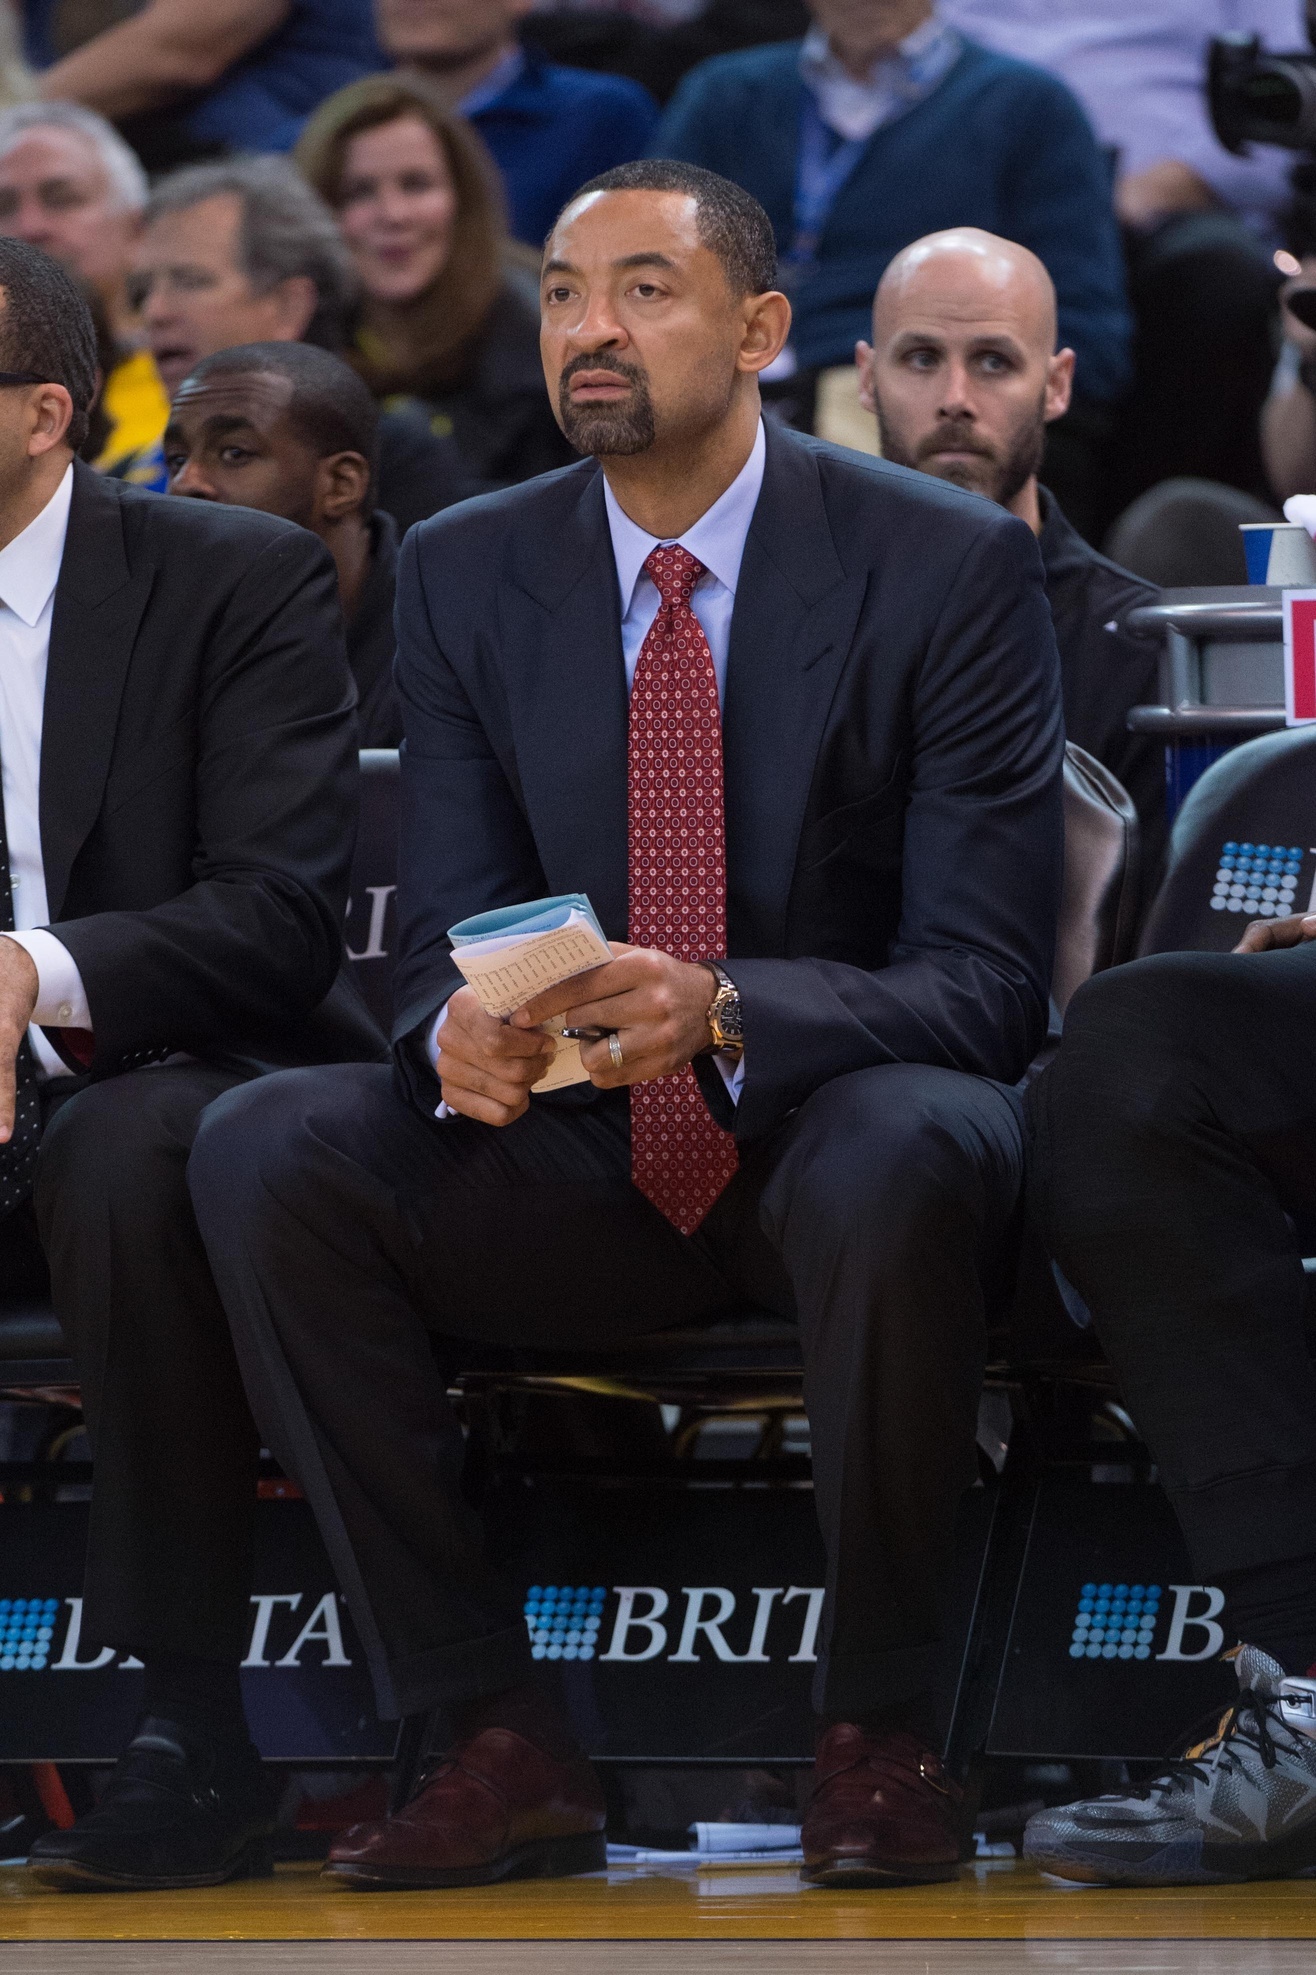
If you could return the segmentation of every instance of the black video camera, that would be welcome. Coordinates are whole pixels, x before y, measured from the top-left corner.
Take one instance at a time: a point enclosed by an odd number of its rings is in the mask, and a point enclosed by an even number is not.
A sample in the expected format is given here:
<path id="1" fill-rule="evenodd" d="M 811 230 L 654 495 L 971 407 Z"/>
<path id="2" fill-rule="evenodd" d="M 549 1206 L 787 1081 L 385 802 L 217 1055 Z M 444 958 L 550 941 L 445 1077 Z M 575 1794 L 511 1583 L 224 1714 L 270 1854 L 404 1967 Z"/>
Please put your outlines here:
<path id="1" fill-rule="evenodd" d="M 1262 143 L 1296 151 L 1316 152 L 1316 53 L 1310 50 L 1273 54 L 1264 51 L 1258 37 L 1235 33 L 1213 38 L 1209 50 L 1208 85 L 1211 119 L 1220 142 L 1234 154 L 1244 153 L 1249 143 Z M 1307 0 L 1306 10 L 1309 39 L 1316 50 L 1316 0 Z"/>

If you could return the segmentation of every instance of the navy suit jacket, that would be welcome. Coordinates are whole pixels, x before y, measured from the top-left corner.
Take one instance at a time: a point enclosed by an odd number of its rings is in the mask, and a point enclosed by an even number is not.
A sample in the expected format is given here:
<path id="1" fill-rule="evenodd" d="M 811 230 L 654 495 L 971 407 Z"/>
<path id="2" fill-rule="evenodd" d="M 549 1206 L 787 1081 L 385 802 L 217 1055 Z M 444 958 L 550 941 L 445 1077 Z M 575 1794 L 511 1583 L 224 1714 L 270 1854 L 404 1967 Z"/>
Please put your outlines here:
<path id="1" fill-rule="evenodd" d="M 1036 543 L 1025 525 L 977 495 L 769 424 L 765 475 L 742 560 L 731 632 L 724 707 L 729 969 L 743 997 L 747 1071 L 734 1126 L 743 1143 L 762 1137 L 827 1080 L 866 1067 L 908 1060 L 1015 1081 L 1044 1039 L 1062 863 L 1060 671 Z M 428 1109 L 439 1096 L 420 1039 L 459 980 L 445 930 L 467 914 L 570 890 L 587 891 L 609 938 L 627 937 L 627 705 L 618 590 L 599 469 L 592 460 L 441 512 L 408 535 L 398 570 L 398 678 L 405 720 L 395 1046 L 413 1096 Z M 701 1083 L 716 1114 L 730 1103 L 706 1058 Z"/>

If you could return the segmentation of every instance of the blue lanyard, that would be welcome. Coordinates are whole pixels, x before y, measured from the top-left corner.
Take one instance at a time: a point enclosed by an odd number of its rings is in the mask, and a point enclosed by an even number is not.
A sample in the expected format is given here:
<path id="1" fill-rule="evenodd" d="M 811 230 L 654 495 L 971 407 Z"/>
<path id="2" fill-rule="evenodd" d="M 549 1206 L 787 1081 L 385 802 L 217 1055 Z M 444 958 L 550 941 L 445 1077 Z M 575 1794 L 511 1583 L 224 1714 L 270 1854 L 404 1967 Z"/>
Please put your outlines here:
<path id="1" fill-rule="evenodd" d="M 823 120 L 811 91 L 806 88 L 802 110 L 793 217 L 795 235 L 784 259 L 785 270 L 796 285 L 816 263 L 819 242 L 838 196 L 868 147 L 869 139 L 838 140 Z"/>

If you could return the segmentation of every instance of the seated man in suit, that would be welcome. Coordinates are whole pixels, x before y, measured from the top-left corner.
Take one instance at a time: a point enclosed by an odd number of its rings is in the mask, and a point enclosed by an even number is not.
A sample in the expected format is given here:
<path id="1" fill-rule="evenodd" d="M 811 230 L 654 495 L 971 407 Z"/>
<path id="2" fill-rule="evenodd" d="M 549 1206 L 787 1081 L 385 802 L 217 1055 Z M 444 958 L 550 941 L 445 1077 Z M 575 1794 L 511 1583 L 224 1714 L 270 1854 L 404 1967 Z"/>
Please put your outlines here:
<path id="1" fill-rule="evenodd" d="M 1075 353 L 1058 348 L 1055 286 L 1041 261 L 1025 247 L 974 228 L 958 228 L 918 240 L 893 260 L 878 285 L 873 308 L 873 343 L 856 346 L 861 400 L 878 418 L 883 456 L 984 494 L 1026 521 L 1039 541 L 1060 658 L 1067 737 L 1112 770 L 1139 811 L 1144 868 L 1154 878 L 1167 835 L 1164 747 L 1157 739 L 1128 732 L 1129 708 L 1158 699 L 1158 646 L 1122 632 L 1120 613 L 1159 594 L 1153 587 L 1099 555 L 1071 526 L 1055 498 L 1038 480 L 1048 424 L 1063 416 L 1070 403 Z"/>
<path id="2" fill-rule="evenodd" d="M 237 1669 L 246 1645 L 257 1437 L 186 1192 L 185 1161 L 199 1114 L 216 1095 L 265 1068 L 375 1056 L 383 1047 L 355 991 L 341 974 L 343 913 L 355 825 L 356 735 L 332 561 L 320 542 L 282 520 L 148 495 L 75 463 L 97 384 L 91 316 L 67 273 L 34 246 L 0 238 L 0 1130 L 0 1290 L 50 1289 L 78 1369 L 96 1462 L 82 1633 L 145 1661 L 145 1717 L 97 1810 L 76 1829 L 39 1839 L 32 1856 L 62 1884 L 157 1885 L 207 1882 L 258 1861 L 273 1809 L 243 1722 Z"/>
<path id="3" fill-rule="evenodd" d="M 972 1478 L 987 1306 L 1006 1256 L 1022 1172 L 1016 1080 L 1043 1038 L 1062 860 L 1060 680 L 1036 545 L 1025 525 L 960 490 L 762 423 L 757 382 L 790 326 L 767 216 L 741 189 L 699 168 L 661 161 L 616 168 L 574 197 L 550 235 L 542 277 L 542 354 L 561 425 L 588 461 L 436 517 L 403 545 L 399 584 L 399 678 L 406 728 L 395 1076 L 378 1067 L 295 1073 L 215 1107 L 189 1167 L 194 1198 L 261 1425 L 308 1492 L 368 1650 L 384 1714 L 446 1710 L 456 1744 L 399 1816 L 339 1840 L 330 1867 L 351 1884 L 446 1885 L 601 1865 L 602 1796 L 567 1727 L 536 1688 L 519 1600 L 489 1565 L 457 1482 L 461 1442 L 429 1336 L 588 1344 L 712 1316 L 747 1297 L 799 1319 L 827 1580 L 816 1702 L 823 1728 L 804 1843 L 811 1877 L 869 1883 L 954 1876 L 958 1793 L 935 1754 L 930 1708 L 942 1579 L 959 1495 Z M 486 1016 L 454 967 L 446 930 L 467 913 L 570 888 L 589 893 L 616 957 L 499 1023 Z M 580 1052 L 591 1083 L 532 1099 L 553 1047 L 539 1025 L 557 1013 L 606 1033 Z"/>
<path id="4" fill-rule="evenodd" d="M 362 747 L 396 747 L 401 739 L 401 716 L 392 676 L 394 651 L 393 610 L 398 538 L 391 515 L 372 507 L 377 461 L 378 408 L 364 382 L 340 359 L 308 344 L 273 342 L 238 346 L 203 359 L 178 386 L 164 439 L 170 494 L 255 508 L 299 524 L 319 536 L 333 554 L 346 629 L 348 662 L 356 685 L 359 741 Z"/>

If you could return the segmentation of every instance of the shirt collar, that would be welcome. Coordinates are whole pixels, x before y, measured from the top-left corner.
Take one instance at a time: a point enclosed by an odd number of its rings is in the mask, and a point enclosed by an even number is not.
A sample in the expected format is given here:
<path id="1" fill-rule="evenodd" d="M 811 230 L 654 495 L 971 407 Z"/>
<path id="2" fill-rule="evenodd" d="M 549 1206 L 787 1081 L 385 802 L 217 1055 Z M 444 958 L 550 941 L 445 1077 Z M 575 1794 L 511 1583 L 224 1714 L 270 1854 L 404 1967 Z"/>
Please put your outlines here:
<path id="1" fill-rule="evenodd" d="M 491 72 L 466 95 L 456 107 L 457 113 L 468 119 L 487 108 L 523 75 L 527 67 L 525 52 L 518 48 L 504 56 Z"/>
<path id="2" fill-rule="evenodd" d="M 855 94 L 886 97 L 894 87 L 915 97 L 931 92 L 952 64 L 962 44 L 954 29 L 934 12 L 875 64 L 866 81 L 857 81 L 833 53 L 824 30 L 816 23 L 810 27 L 800 47 L 799 67 L 808 86 L 847 84 Z"/>
<path id="3" fill-rule="evenodd" d="M 762 485 L 767 449 L 761 419 L 750 455 L 738 475 L 712 506 L 677 540 L 734 596 L 748 531 Z M 630 609 L 646 558 L 662 543 L 625 515 L 605 478 L 604 495 L 624 618 Z"/>
<path id="4" fill-rule="evenodd" d="M 0 601 L 31 629 L 37 625 L 59 580 L 69 517 L 74 472 L 71 462 L 54 494 L 32 522 L 0 552 Z"/>

